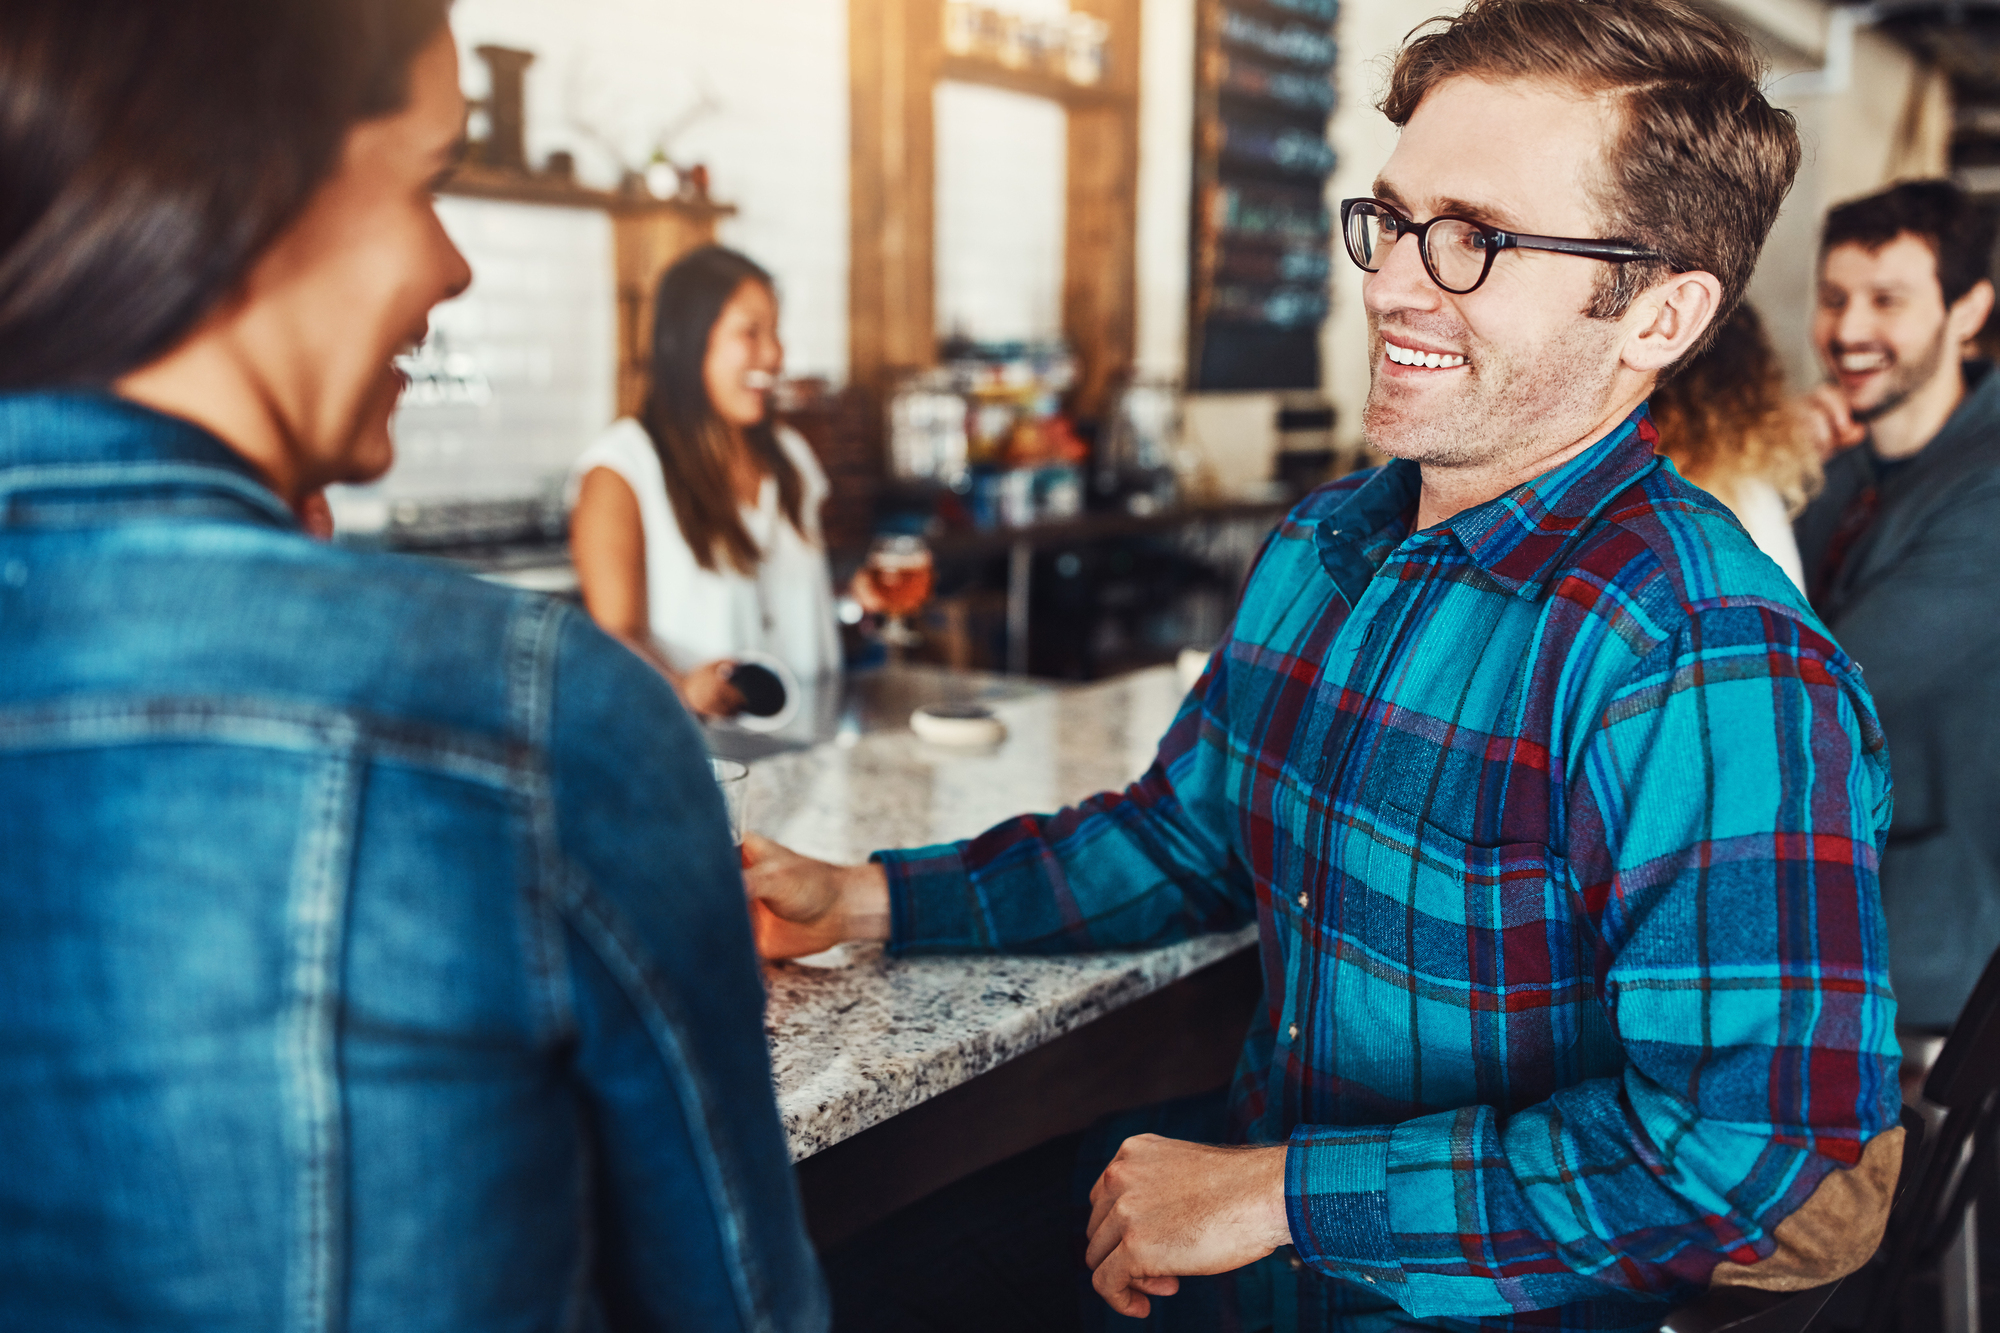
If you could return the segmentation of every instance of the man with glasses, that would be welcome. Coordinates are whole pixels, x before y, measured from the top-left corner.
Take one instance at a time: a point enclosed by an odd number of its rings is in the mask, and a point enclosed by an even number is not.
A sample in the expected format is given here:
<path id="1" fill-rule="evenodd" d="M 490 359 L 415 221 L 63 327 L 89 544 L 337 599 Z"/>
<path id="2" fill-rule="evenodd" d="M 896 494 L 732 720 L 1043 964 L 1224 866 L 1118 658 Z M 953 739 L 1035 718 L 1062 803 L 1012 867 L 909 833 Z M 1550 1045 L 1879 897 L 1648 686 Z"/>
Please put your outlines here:
<path id="1" fill-rule="evenodd" d="M 1667 1305 L 1714 1283 L 1803 1289 L 1852 1271 L 1877 1242 L 1898 1168 L 1896 1057 L 1875 867 L 1890 796 L 1880 731 L 1858 671 L 1724 508 L 1657 459 L 1644 400 L 1738 300 L 1799 161 L 1794 125 L 1759 93 L 1759 64 L 1741 34 L 1680 0 L 1478 0 L 1405 46 L 1382 109 L 1403 132 L 1370 197 L 1342 206 L 1345 248 L 1361 268 L 1376 357 L 1364 428 L 1391 464 L 1315 492 L 1288 516 L 1261 555 L 1229 633 L 1140 782 L 1053 815 L 1021 817 L 966 843 L 878 854 L 867 867 L 829 867 L 761 843 L 751 880 L 767 953 L 788 955 L 871 934 L 900 950 L 1058 951 L 1142 946 L 1257 921 L 1266 985 L 1226 1107 L 1206 1123 L 1186 1104 L 1137 1120 L 1090 1192 L 1085 1259 L 1109 1307 L 1177 1327 L 1656 1329 Z M 968 1254 L 975 1230 L 935 1212 L 874 1239 L 868 1282 L 831 1263 L 838 1319 L 888 1328 L 969 1328 L 1016 1296 L 988 1279 L 1001 1247 Z"/>

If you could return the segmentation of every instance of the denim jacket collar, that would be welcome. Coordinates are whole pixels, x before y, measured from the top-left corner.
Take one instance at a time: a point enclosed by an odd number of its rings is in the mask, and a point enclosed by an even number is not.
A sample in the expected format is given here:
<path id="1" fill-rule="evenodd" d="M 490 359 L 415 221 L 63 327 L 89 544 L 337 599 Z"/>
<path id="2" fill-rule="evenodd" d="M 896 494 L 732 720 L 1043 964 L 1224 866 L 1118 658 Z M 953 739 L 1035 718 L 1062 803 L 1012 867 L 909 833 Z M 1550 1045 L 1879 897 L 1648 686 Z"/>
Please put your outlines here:
<path id="1" fill-rule="evenodd" d="M 1486 503 L 1466 509 L 1437 525 L 1456 538 L 1474 564 L 1508 591 L 1527 600 L 1537 600 L 1564 565 L 1570 552 L 1616 495 L 1657 466 L 1657 434 L 1643 403 L 1602 439 L 1563 464 Z M 1362 541 L 1412 512 L 1420 490 L 1421 474 L 1417 463 L 1394 459 L 1353 492 L 1348 501 L 1321 523 L 1317 536 L 1322 556 L 1342 537 Z"/>
<path id="2" fill-rule="evenodd" d="M 67 390 L 0 394 L 0 527 L 83 521 L 85 514 L 113 504 L 123 513 L 217 517 L 294 527 L 297 519 L 245 459 L 199 426 L 102 392 Z"/>

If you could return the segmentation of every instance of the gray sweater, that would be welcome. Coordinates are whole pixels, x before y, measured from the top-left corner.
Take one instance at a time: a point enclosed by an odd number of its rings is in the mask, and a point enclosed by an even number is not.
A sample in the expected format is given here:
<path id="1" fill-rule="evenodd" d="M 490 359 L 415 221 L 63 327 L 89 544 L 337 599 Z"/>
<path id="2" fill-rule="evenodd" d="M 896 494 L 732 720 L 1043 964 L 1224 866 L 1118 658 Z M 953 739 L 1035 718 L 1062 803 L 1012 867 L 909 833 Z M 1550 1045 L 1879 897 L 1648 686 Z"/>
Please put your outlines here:
<path id="1" fill-rule="evenodd" d="M 1861 666 L 1887 732 L 1895 810 L 1880 875 L 1900 1022 L 1939 1027 L 1953 1021 L 2000 939 L 2000 376 L 1985 362 L 1967 365 L 1968 396 L 1913 461 L 1888 473 L 1874 521 L 1852 544 L 1837 579 L 1824 591 L 1816 586 L 1823 557 L 1850 499 L 1878 478 L 1878 466 L 1869 447 L 1851 449 L 1828 463 L 1825 488 L 1794 525 L 1816 608 L 1842 646 Z"/>

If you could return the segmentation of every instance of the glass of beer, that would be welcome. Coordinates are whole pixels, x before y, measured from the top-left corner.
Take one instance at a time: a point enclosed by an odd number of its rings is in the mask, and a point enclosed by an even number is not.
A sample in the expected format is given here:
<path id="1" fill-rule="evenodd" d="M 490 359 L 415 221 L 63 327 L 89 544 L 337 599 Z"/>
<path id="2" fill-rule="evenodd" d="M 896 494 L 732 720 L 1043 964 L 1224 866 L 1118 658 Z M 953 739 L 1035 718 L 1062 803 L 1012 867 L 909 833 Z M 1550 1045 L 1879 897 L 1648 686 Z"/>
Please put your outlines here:
<path id="1" fill-rule="evenodd" d="M 912 535 L 891 535 L 877 538 L 871 546 L 865 566 L 885 620 L 881 637 L 886 644 L 900 648 L 912 646 L 920 640 L 906 619 L 928 602 L 933 586 L 934 568 L 931 550 L 921 537 Z"/>

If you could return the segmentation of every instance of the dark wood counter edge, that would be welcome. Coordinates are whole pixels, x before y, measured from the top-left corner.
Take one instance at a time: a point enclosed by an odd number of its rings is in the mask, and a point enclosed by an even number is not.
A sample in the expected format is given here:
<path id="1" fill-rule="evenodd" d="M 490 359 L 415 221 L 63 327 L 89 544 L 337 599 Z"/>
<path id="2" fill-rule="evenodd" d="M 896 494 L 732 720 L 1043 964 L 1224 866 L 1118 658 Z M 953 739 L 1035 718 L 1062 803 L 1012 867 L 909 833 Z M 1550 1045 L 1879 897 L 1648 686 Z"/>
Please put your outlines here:
<path id="1" fill-rule="evenodd" d="M 1225 1084 L 1233 1071 L 1262 982 L 1258 951 L 1253 945 L 796 1164 L 809 1233 L 821 1249 L 837 1244 L 891 1213 L 969 1174 L 1117 1111 L 1208 1091 Z"/>
<path id="2" fill-rule="evenodd" d="M 1292 507 L 1293 501 L 1245 502 L 1179 507 L 1147 516 L 1112 513 L 1086 515 L 1078 518 L 1011 528 L 945 533 L 929 540 L 936 555 L 955 556 L 1000 552 L 1022 543 L 1039 547 L 1169 531 L 1199 523 L 1266 520 L 1275 525 Z"/>

